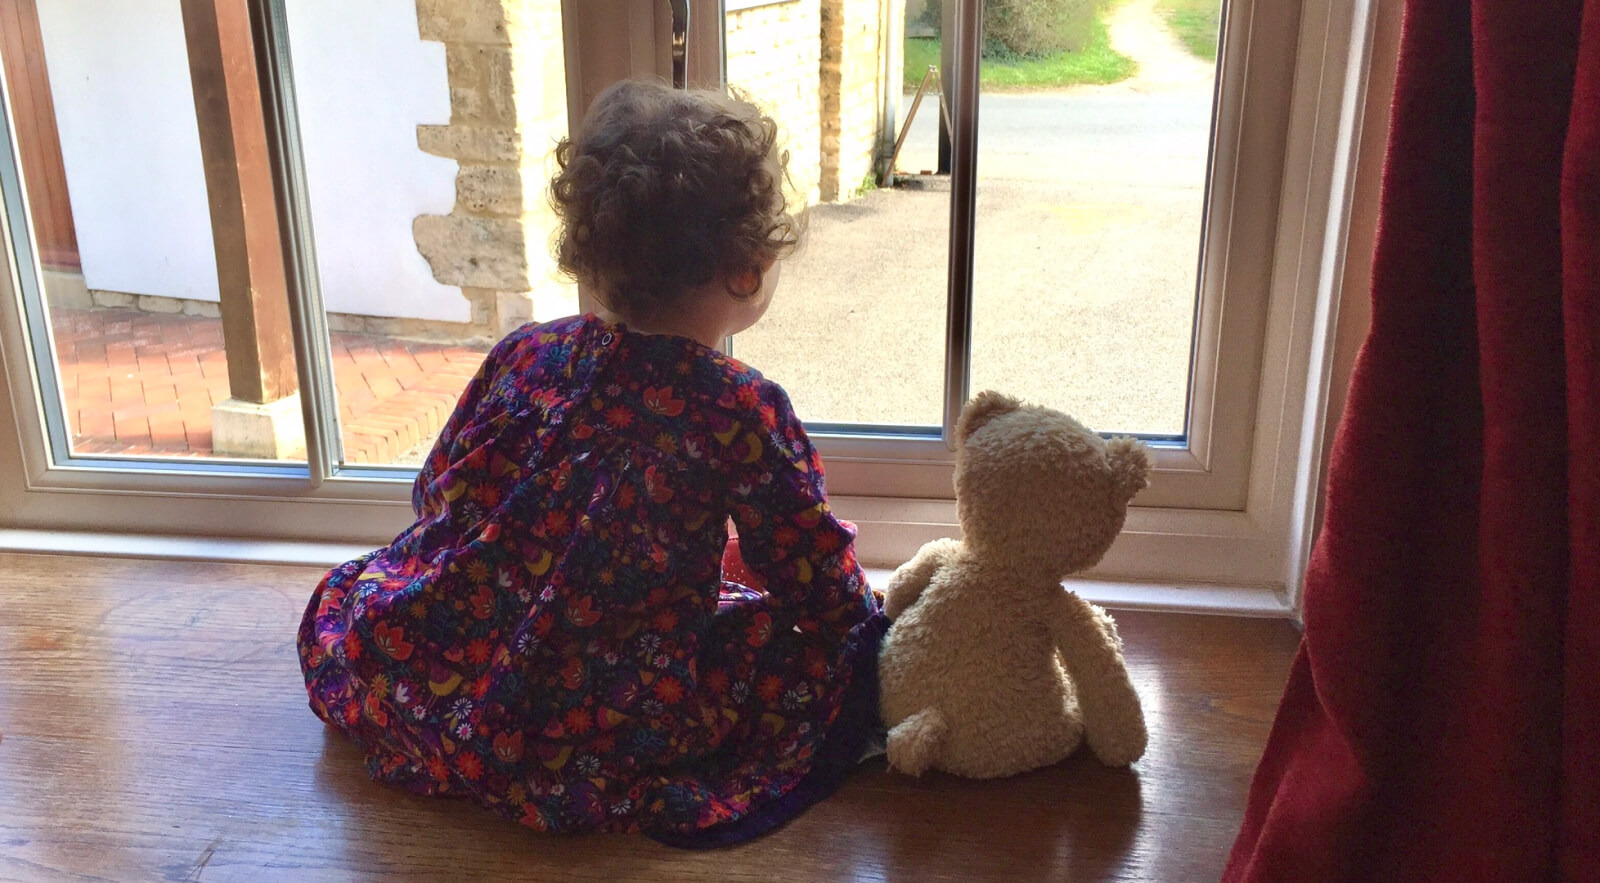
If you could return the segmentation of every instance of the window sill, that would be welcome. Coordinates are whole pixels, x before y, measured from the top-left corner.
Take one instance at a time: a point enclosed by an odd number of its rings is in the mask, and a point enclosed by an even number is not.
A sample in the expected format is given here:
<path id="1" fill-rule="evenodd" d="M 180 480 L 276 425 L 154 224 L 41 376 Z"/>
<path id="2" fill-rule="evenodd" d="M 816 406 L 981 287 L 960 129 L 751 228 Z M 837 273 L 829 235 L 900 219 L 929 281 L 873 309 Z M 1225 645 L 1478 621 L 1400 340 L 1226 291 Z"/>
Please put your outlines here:
<path id="1" fill-rule="evenodd" d="M 296 565 L 328 568 L 372 550 L 370 545 L 200 537 L 5 529 L 0 529 L 0 551 L 26 553 L 146 559 L 213 561 L 230 563 Z M 1282 592 L 1269 587 L 1167 584 L 1087 579 L 1067 580 L 1063 585 L 1093 603 L 1117 610 L 1140 610 L 1276 618 L 1292 618 L 1292 610 Z M 880 589 L 887 585 L 893 568 L 867 567 L 869 584 Z"/>

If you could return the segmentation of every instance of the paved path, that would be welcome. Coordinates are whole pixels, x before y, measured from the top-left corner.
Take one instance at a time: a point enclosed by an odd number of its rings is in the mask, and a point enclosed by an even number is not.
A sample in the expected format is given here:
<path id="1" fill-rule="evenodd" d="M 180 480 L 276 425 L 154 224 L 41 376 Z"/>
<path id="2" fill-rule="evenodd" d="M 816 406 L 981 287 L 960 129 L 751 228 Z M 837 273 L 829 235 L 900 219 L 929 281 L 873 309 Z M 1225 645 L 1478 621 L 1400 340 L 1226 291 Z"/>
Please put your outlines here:
<path id="1" fill-rule="evenodd" d="M 1131 79 L 1099 89 L 1118 89 L 1144 93 L 1210 91 L 1215 66 L 1190 54 L 1181 44 L 1156 11 L 1156 0 L 1125 0 L 1112 11 L 1107 23 L 1111 43 L 1119 52 L 1136 60 L 1139 69 Z"/>
<path id="2" fill-rule="evenodd" d="M 1113 44 L 1140 62 L 1140 74 L 1121 84 L 1047 92 L 985 94 L 980 109 L 977 275 L 975 294 L 973 388 L 998 387 L 1067 409 L 1097 428 L 1165 434 L 1183 431 L 1211 106 L 1211 67 L 1184 54 L 1154 12 L 1153 0 L 1128 0 L 1110 22 Z M 777 300 L 764 323 L 735 343 L 735 352 L 786 385 L 806 420 L 937 424 L 942 396 L 949 195 L 944 179 L 919 179 L 916 186 L 873 192 L 852 203 L 815 208 L 806 249 L 786 264 Z M 936 106 L 925 100 L 899 167 L 913 171 L 933 164 Z"/>
<path id="3" fill-rule="evenodd" d="M 210 408 L 230 395 L 220 320 L 117 309 L 51 309 L 51 320 L 65 408 L 75 453 L 175 457 L 213 457 Z M 333 333 L 331 343 L 346 462 L 364 464 L 418 463 L 484 357 L 484 347 L 413 342 L 366 334 Z"/>

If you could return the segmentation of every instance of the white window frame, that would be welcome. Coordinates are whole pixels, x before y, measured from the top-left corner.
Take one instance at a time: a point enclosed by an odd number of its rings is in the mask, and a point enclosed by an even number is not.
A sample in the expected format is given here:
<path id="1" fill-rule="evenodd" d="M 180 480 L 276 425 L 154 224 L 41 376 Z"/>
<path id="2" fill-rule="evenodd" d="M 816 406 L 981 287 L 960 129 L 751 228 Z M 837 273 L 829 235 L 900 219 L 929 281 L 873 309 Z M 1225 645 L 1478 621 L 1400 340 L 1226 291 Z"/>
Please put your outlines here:
<path id="1" fill-rule="evenodd" d="M 1217 114 L 1219 130 L 1234 135 L 1215 144 L 1202 302 L 1197 328 L 1192 426 L 1187 445 L 1158 449 L 1155 481 L 1132 512 L 1125 533 L 1086 583 L 1085 595 L 1153 606 L 1274 614 L 1293 613 L 1307 551 L 1323 442 L 1333 320 L 1343 275 L 1354 167 L 1372 49 L 1371 0 L 1345 4 L 1322 0 L 1285 4 L 1235 0 L 1227 17 Z M 354 550 L 385 542 L 409 522 L 409 476 L 398 470 L 337 469 L 337 436 L 316 411 L 317 390 L 332 390 L 311 354 L 318 312 L 313 281 L 297 280 L 302 293 L 299 344 L 312 462 L 303 467 L 262 464 L 250 475 L 231 465 L 164 461 L 157 469 L 108 459 L 63 458 L 53 447 L 21 295 L 42 278 L 26 236 L 12 236 L 25 213 L 8 121 L 0 156 L 0 176 L 10 175 L 0 219 L 6 261 L 0 283 L 0 548 L 118 551 L 123 554 L 331 562 Z M 862 527 L 859 549 L 865 562 L 892 567 L 928 540 L 957 534 L 949 447 L 941 442 L 832 435 L 820 438 L 835 509 Z M 278 114 L 292 137 L 292 102 Z"/>

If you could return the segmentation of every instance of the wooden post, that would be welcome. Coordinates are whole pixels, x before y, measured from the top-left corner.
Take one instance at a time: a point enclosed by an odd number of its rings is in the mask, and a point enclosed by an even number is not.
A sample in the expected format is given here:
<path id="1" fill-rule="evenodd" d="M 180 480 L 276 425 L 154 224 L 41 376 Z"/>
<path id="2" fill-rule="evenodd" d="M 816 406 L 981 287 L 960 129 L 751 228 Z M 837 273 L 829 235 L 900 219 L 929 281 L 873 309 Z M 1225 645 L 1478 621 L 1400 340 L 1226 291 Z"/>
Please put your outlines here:
<path id="1" fill-rule="evenodd" d="M 43 42 L 35 0 L 0 0 L 0 53 L 10 90 L 11 108 L 40 260 L 47 272 L 63 270 L 77 272 L 80 262 Z M 73 302 L 53 305 L 89 306 L 86 289 Z"/>
<path id="2" fill-rule="evenodd" d="M 296 394 L 298 387 L 287 295 L 284 258 L 247 0 L 180 0 L 212 223 L 231 398 L 256 405 L 270 404 Z"/>

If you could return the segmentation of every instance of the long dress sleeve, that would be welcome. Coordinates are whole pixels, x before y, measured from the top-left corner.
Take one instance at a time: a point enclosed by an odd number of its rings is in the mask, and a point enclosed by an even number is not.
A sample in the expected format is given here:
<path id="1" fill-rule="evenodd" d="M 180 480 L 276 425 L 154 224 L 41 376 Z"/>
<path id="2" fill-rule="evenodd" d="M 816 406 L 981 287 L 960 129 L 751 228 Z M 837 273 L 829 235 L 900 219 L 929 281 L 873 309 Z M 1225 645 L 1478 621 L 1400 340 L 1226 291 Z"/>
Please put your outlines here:
<path id="1" fill-rule="evenodd" d="M 827 502 L 822 462 L 781 388 L 763 382 L 757 420 L 760 431 L 748 432 L 741 441 L 744 459 L 752 461 L 732 484 L 733 516 L 739 535 L 739 551 L 746 565 L 764 580 L 780 628 L 798 627 L 803 634 L 844 634 L 878 609 L 853 551 L 854 532 L 837 519 Z"/>
<path id="2" fill-rule="evenodd" d="M 428 490 L 440 473 L 446 469 L 454 459 L 451 455 L 456 440 L 463 430 L 477 416 L 498 372 L 499 355 L 504 345 L 503 341 L 489 352 L 472 379 L 464 390 L 421 467 L 413 485 L 411 498 L 414 514 L 419 518 L 434 514 L 429 504 Z"/>

